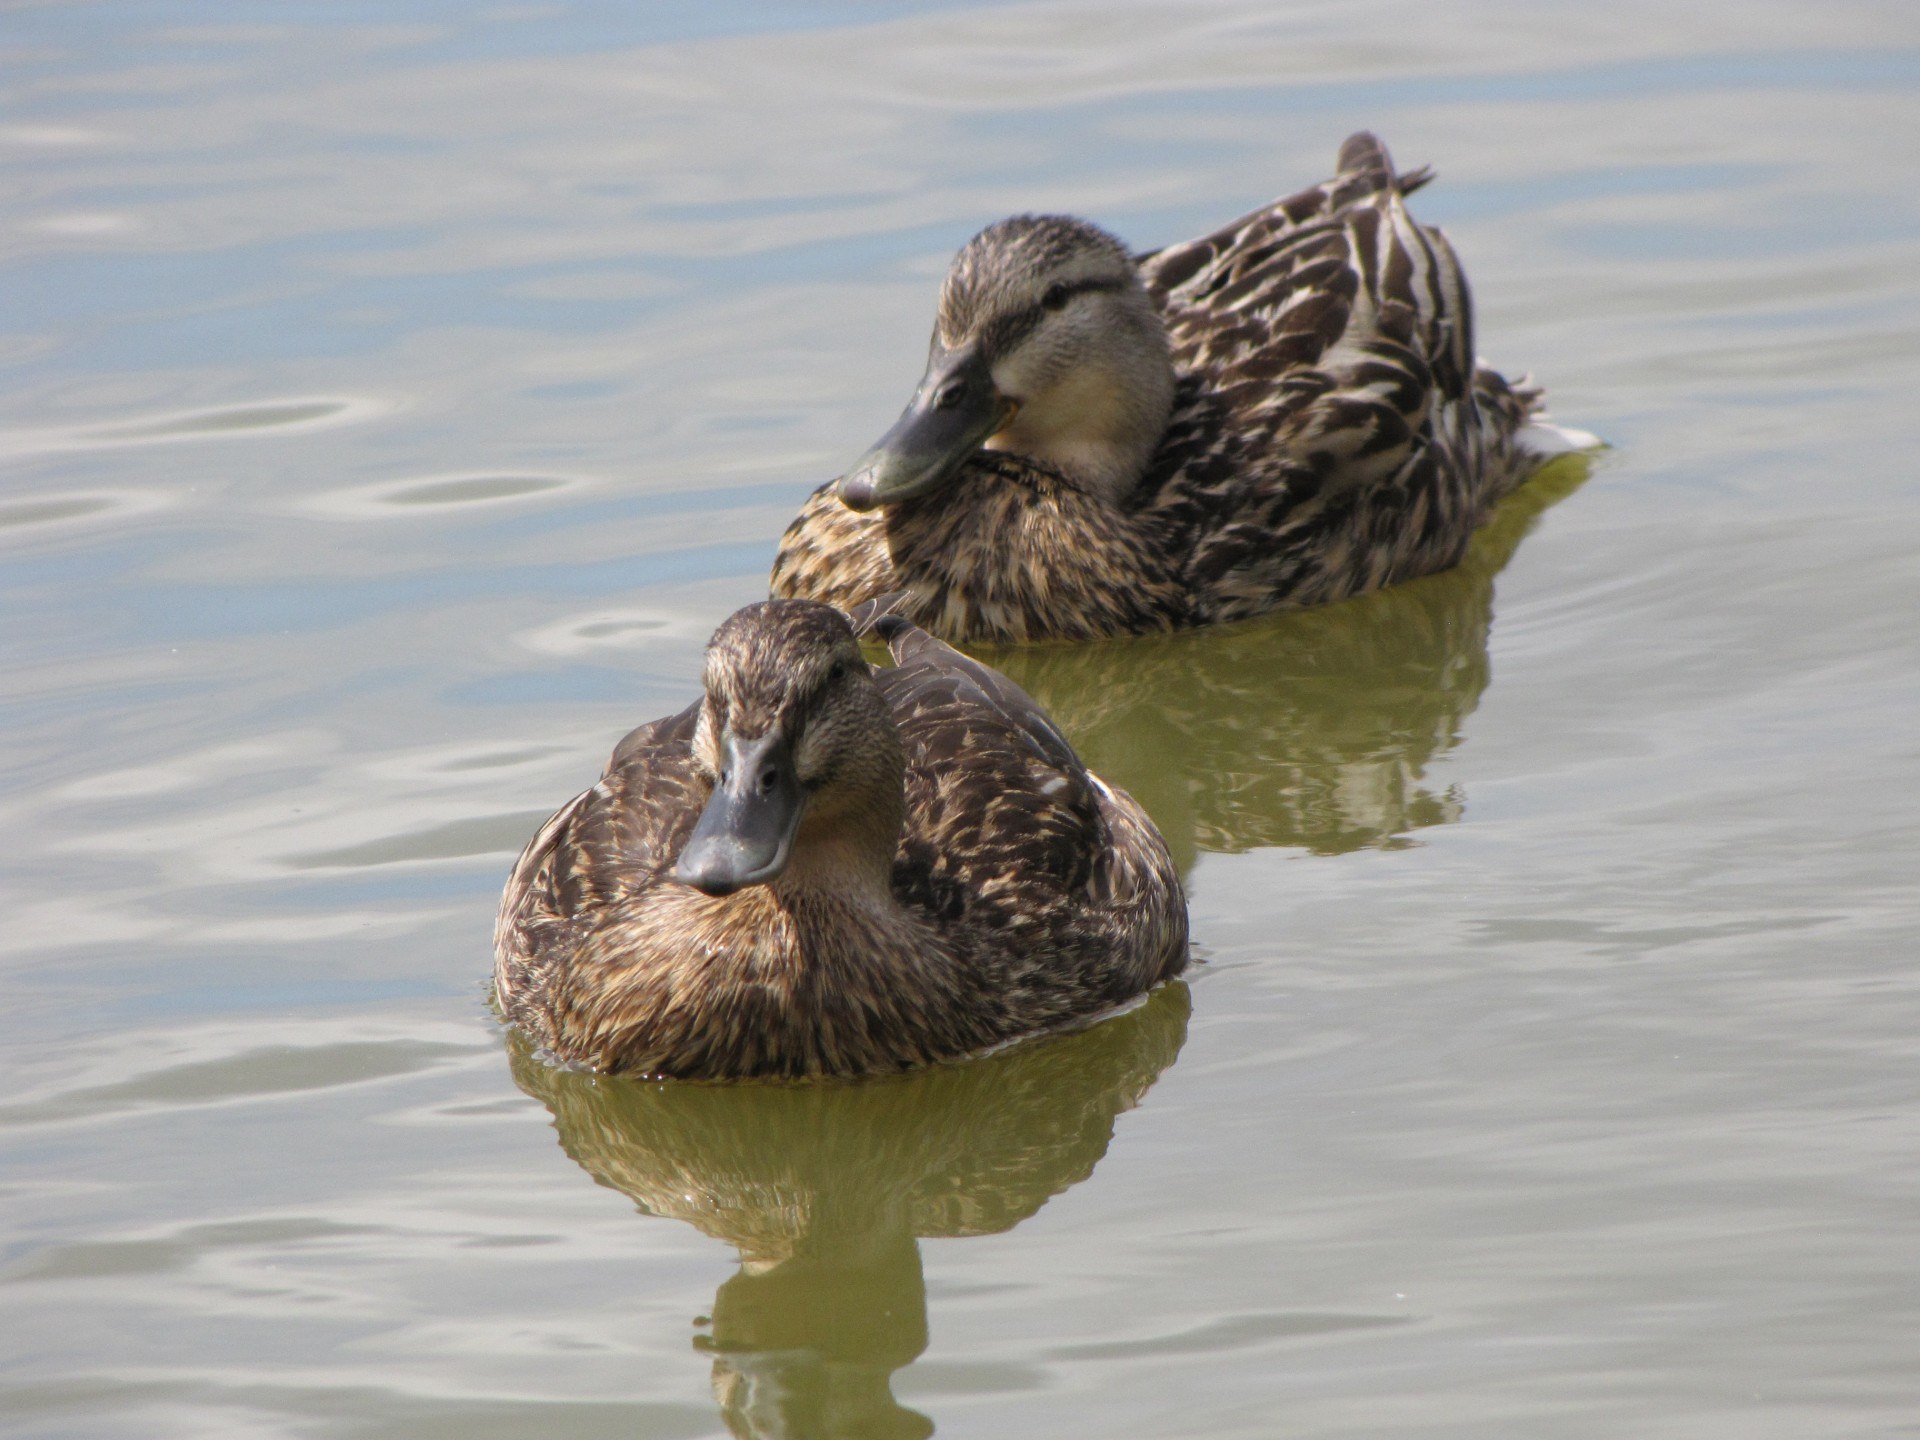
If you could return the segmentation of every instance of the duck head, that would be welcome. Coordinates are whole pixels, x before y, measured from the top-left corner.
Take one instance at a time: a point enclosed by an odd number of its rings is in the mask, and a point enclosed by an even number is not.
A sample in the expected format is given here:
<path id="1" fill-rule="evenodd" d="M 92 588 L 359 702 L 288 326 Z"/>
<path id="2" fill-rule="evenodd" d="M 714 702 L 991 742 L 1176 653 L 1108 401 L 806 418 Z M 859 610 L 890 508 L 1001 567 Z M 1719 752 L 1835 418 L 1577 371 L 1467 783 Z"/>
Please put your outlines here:
<path id="1" fill-rule="evenodd" d="M 706 647 L 705 692 L 693 743 L 694 759 L 713 785 L 711 794 L 671 872 L 674 878 L 711 896 L 724 896 L 746 887 L 813 875 L 842 891 L 886 881 L 902 821 L 904 760 L 892 715 L 844 615 L 831 607 L 807 601 L 777 600 L 746 606 L 721 624 Z"/>
<path id="2" fill-rule="evenodd" d="M 1126 249 L 1110 234 L 1082 220 L 1056 216 L 1018 216 L 996 223 L 973 238 L 956 256 L 943 285 L 927 368 L 910 405 L 891 429 L 837 484 L 838 497 L 861 512 L 931 493 L 956 477 L 969 457 L 982 448 L 1009 451 L 1047 464 L 1090 490 L 1118 500 L 1141 478 L 1167 425 L 1175 388 L 1166 327 Z"/>

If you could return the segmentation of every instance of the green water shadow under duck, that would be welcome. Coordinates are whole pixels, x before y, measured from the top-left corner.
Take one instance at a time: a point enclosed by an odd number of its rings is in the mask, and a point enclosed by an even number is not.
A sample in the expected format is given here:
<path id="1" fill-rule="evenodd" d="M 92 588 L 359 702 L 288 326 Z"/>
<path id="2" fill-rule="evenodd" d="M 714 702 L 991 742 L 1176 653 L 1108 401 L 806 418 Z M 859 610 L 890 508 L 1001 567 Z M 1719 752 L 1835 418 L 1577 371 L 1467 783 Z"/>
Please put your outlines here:
<path id="1" fill-rule="evenodd" d="M 1013 1229 L 1061 1192 L 1087 1179 L 1109 1148 L 1117 1116 L 1137 1105 L 1184 1045 L 1191 1006 L 1187 986 L 1175 980 L 1123 1013 L 1075 1033 L 1029 1040 L 992 1056 L 903 1075 L 848 1082 L 718 1085 L 609 1079 L 551 1067 L 517 1035 L 509 1046 L 515 1081 L 550 1110 L 561 1145 L 598 1183 L 628 1195 L 645 1214 L 680 1220 L 738 1249 L 740 1269 L 720 1286 L 698 1348 L 712 1356 L 712 1393 L 732 1435 L 765 1440 L 851 1436 L 923 1440 L 933 1423 L 892 1396 L 892 1376 L 926 1349 L 929 1329 L 919 1238 L 989 1235 Z"/>
<path id="2" fill-rule="evenodd" d="M 1150 814 L 1185 876 L 1200 855 L 1282 846 L 1322 854 L 1406 845 L 1411 832 L 1461 819 L 1466 799 L 1456 788 L 1429 785 L 1427 770 L 1457 745 L 1491 678 L 1489 645 L 1497 578 L 1547 510 L 1583 485 L 1595 460 L 1583 453 L 1556 459 L 1500 506 L 1457 567 L 1397 587 L 1310 611 L 1289 612 L 1200 632 L 1121 638 L 1087 644 L 980 648 L 979 655 L 1022 685 L 1057 721 L 1089 764 L 1133 795 Z"/>

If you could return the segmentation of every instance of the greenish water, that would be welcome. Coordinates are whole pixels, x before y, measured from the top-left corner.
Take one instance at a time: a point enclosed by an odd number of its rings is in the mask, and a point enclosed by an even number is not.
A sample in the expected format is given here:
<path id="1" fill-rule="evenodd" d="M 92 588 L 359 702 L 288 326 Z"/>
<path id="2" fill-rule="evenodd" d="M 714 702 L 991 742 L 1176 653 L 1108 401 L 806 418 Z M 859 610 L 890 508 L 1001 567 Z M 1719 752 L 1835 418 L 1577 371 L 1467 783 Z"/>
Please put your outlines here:
<path id="1" fill-rule="evenodd" d="M 908 5 L 127 4 L 18 6 L 0 13 L 0 266 L 0 809 L 8 836 L 0 951 L 13 1035 L 1 1105 L 0 1431 L 25 1436 L 1172 1436 L 1855 1437 L 1920 1428 L 1920 824 L 1920 410 L 1920 19 L 1904 5 Z M 775 539 L 803 495 L 881 433 L 919 374 L 934 287 L 951 250 L 989 218 L 1032 207 L 1089 213 L 1142 247 L 1186 236 L 1323 174 L 1341 137 L 1364 124 L 1440 175 L 1416 209 L 1449 229 L 1475 283 L 1487 358 L 1549 385 L 1557 415 L 1612 442 L 1509 505 L 1460 570 L 1344 606 L 1199 636 L 1001 655 L 1104 772 L 1142 796 L 1182 859 L 1205 965 L 1151 1003 L 1094 1030 L 916 1078 L 809 1091 L 598 1084 L 515 1056 L 482 1006 L 493 904 L 513 852 L 632 724 L 686 703 L 712 623 L 762 591 Z"/>

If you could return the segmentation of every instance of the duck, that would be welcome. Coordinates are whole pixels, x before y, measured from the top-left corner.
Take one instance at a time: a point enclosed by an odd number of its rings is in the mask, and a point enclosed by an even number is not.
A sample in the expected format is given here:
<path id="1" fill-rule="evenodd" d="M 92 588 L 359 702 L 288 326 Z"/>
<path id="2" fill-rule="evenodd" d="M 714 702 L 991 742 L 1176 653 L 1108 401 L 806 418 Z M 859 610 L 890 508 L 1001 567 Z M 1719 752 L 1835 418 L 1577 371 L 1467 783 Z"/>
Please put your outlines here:
<path id="1" fill-rule="evenodd" d="M 960 1059 L 1036 1034 L 1092 1021 L 1180 973 L 1189 956 L 1185 896 L 1165 842 L 1133 798 L 1089 772 L 1045 711 L 1008 679 L 876 604 L 850 615 L 816 601 L 772 600 L 743 607 L 720 625 L 705 648 L 702 696 L 685 710 L 636 729 L 619 743 L 598 782 L 555 813 L 521 853 L 504 892 L 495 930 L 494 1006 L 551 1061 L 604 1073 L 712 1080 L 864 1076 Z M 861 639 L 883 642 L 892 664 L 869 664 Z"/>
<path id="2" fill-rule="evenodd" d="M 779 542 L 769 593 L 847 607 L 890 594 L 897 614 L 950 643 L 1020 644 L 1183 629 L 1336 601 L 1455 565 L 1495 506 L 1551 457 L 1601 442 L 1546 421 L 1541 388 L 1478 362 L 1468 281 L 1445 235 L 1412 219 L 1405 199 L 1432 177 L 1428 168 L 1400 174 L 1377 136 L 1362 131 L 1343 142 L 1333 178 L 1240 217 L 1212 234 L 1137 256 L 1098 225 L 1067 215 L 1019 215 L 987 226 L 956 254 L 941 289 L 926 371 L 901 418 L 849 471 L 815 490 Z"/>

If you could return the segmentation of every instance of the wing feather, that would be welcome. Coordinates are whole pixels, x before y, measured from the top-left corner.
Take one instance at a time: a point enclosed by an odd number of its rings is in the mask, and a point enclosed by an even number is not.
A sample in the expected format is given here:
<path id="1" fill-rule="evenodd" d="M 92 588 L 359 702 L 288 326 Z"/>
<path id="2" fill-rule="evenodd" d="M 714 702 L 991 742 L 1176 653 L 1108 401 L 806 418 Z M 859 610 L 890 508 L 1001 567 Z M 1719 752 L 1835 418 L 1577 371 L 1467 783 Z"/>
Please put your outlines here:
<path id="1" fill-rule="evenodd" d="M 1057 910 L 1061 893 L 1084 886 L 1111 844 L 1095 783 L 1067 740 L 1038 704 L 1012 681 L 895 616 L 878 622 L 896 664 L 878 676 L 895 713 L 907 759 L 907 821 L 895 881 L 936 912 L 952 915 L 959 908 L 996 912 L 1005 923 L 1046 907 Z"/>

